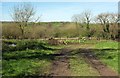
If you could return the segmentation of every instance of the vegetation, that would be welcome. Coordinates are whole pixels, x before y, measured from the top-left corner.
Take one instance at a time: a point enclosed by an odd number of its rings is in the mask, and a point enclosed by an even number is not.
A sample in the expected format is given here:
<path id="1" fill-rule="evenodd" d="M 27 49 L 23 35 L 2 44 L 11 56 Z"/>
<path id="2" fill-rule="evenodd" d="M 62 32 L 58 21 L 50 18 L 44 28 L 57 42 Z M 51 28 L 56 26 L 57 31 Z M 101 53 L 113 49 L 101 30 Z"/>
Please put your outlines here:
<path id="1" fill-rule="evenodd" d="M 37 75 L 35 76 L 49 75 L 51 64 L 51 60 L 54 59 L 54 56 L 51 55 L 55 53 L 56 51 L 63 47 L 61 46 L 51 46 L 46 43 L 46 42 L 38 40 L 37 41 L 35 40 L 31 41 L 27 40 L 3 40 L 3 59 L 2 61 L 3 69 L 2 73 L 3 77 L 6 76 L 20 76 L 20 77 L 24 76 L 28 76 L 32 75 L 30 76 Z M 15 44 L 17 46 L 12 46 L 11 44 Z"/>
<path id="2" fill-rule="evenodd" d="M 24 37 L 25 35 L 24 39 L 34 39 L 45 38 L 56 37 L 61 38 L 59 37 L 69 38 L 80 37 L 78 38 L 87 37 L 89 35 L 90 37 L 94 37 L 95 39 L 108 39 L 109 36 L 110 38 L 110 34 L 105 34 L 102 30 L 102 26 L 98 24 L 90 24 L 90 29 L 89 31 L 85 31 L 87 30 L 83 28 L 79 28 L 79 35 L 80 33 L 79 37 L 77 32 L 74 31 L 76 31 L 76 27 L 74 23 L 65 23 L 64 26 L 60 25 L 62 23 L 55 24 L 60 26 L 54 26 L 54 23 L 51 23 L 51 27 L 50 28 L 49 25 L 46 25 L 46 23 L 42 23 L 40 26 L 39 23 L 36 24 L 34 26 L 30 26 L 25 29 L 26 33 L 25 31 Z M 6 23 L 2 23 L 3 32 L 2 33 L 2 37 L 5 39 L 20 39 L 21 37 L 21 32 L 15 23 L 10 23 L 12 24 Z M 113 29 L 115 30 L 110 30 L 111 34 L 114 34 L 118 35 L 117 30 L 118 32 L 117 26 L 114 26 L 115 27 L 111 26 L 110 25 L 110 29 Z M 105 38 L 103 36 L 103 35 L 107 37 Z M 48 26 L 49 27 L 49 28 L 48 30 Z M 116 39 L 118 39 L 117 37 Z"/>
<path id="3" fill-rule="evenodd" d="M 119 35 L 118 33 L 119 29 L 118 24 L 119 19 L 118 18 L 117 19 L 118 15 L 114 13 L 101 13 L 97 15 L 94 17 L 92 17 L 92 12 L 88 10 L 84 11 L 80 14 L 76 14 L 72 16 L 72 21 L 74 22 L 37 22 L 38 18 L 34 23 L 31 19 L 35 14 L 34 9 L 32 6 L 33 5 L 28 5 L 24 4 L 20 6 L 15 6 L 13 9 L 12 17 L 14 21 L 15 22 L 2 22 L 3 33 L 2 36 L 3 39 L 23 39 L 21 38 L 27 39 L 31 39 L 48 38 L 52 37 L 63 38 L 71 38 L 80 37 L 78 38 L 87 37 L 93 37 L 99 40 L 102 39 L 110 39 L 115 40 L 119 39 Z M 95 20 L 92 19 L 95 18 Z M 22 18 L 23 17 L 25 18 Z"/>
<path id="4" fill-rule="evenodd" d="M 13 12 L 11 14 L 12 18 L 19 28 L 21 32 L 21 38 L 24 38 L 25 28 L 30 25 L 27 23 L 32 21 L 34 16 L 35 16 L 35 11 L 33 10 L 35 10 L 32 5 L 28 4 L 22 4 L 20 5 L 14 6 L 13 8 Z M 38 19 L 35 21 L 36 22 Z"/>
<path id="5" fill-rule="evenodd" d="M 100 50 L 96 51 L 95 51 L 97 56 L 102 60 L 100 61 L 102 61 L 111 68 L 116 71 L 119 71 L 118 64 L 119 63 L 118 58 L 118 50 L 119 50 L 118 46 L 118 42 L 112 41 L 103 41 L 101 42 L 96 44 L 95 47 Z"/>
<path id="6" fill-rule="evenodd" d="M 45 38 L 56 37 L 60 38 L 63 37 L 68 38 L 81 37 L 79 38 L 86 37 L 94 37 L 98 39 L 98 40 L 102 38 L 105 39 L 110 39 L 115 40 L 119 39 L 119 33 L 118 33 L 120 29 L 119 30 L 118 24 L 120 19 L 117 17 L 120 16 L 116 13 L 110 13 L 104 12 L 106 13 L 100 13 L 97 15 L 93 17 L 92 13 L 90 10 L 86 10 L 82 12 L 79 14 L 74 14 L 72 17 L 71 15 L 72 19 L 73 22 L 38 22 L 38 21 L 40 17 L 39 17 L 34 21 L 33 17 L 35 17 L 35 8 L 30 4 L 24 3 L 13 7 L 12 9 L 11 16 L 13 20 L 13 22 L 8 23 L 4 23 L 2 22 L 3 33 L 2 36 L 3 39 L 34 39 Z"/>
<path id="7" fill-rule="evenodd" d="M 82 56 L 77 54 L 76 55 L 77 49 L 82 48 L 91 47 L 91 49 L 101 61 L 109 67 L 113 69 L 114 71 L 118 71 L 118 43 L 114 41 L 104 40 L 106 41 L 101 41 L 87 40 L 83 42 L 79 42 L 72 40 L 65 41 L 68 43 L 70 42 L 72 44 L 65 46 L 67 45 L 56 45 L 58 46 L 49 45 L 46 41 L 42 41 L 38 39 L 39 40 L 3 40 L 3 59 L 2 63 L 3 67 L 2 75 L 5 76 L 31 76 L 29 75 L 36 76 L 43 76 L 47 75 L 47 77 L 50 73 L 50 71 L 54 57 L 55 57 L 54 54 L 58 52 L 61 48 L 70 47 L 74 49 L 74 50 L 72 53 L 71 57 L 69 61 L 70 67 L 71 72 L 76 76 L 97 76 L 100 74 L 88 64 L 85 62 L 84 58 L 80 57 Z M 79 45 L 74 44 L 73 46 L 72 43 L 76 43 Z M 11 44 L 15 44 L 14 46 Z"/>
<path id="8" fill-rule="evenodd" d="M 87 64 L 83 58 L 77 55 L 74 55 L 73 58 L 70 59 L 70 68 L 72 72 L 73 72 L 75 76 L 99 76 L 99 73 L 95 70 L 88 64 Z"/>
<path id="9" fill-rule="evenodd" d="M 2 22 L 2 59 L 2 67 L 3 65 L 2 73 L 3 77 L 10 76 L 17 76 L 21 77 L 26 76 L 49 76 L 53 73 L 51 73 L 51 69 L 54 65 L 56 68 L 58 63 L 61 66 L 65 69 L 62 65 L 66 65 L 70 66 L 65 68 L 69 68 L 73 75 L 78 76 L 99 76 L 100 74 L 99 70 L 98 70 L 91 66 L 91 64 L 86 62 L 84 56 L 90 58 L 90 57 L 94 58 L 93 55 L 99 59 L 96 61 L 100 61 L 108 67 L 114 70 L 115 72 L 120 71 L 118 67 L 118 63 L 120 63 L 118 59 L 118 55 L 120 55 L 118 51 L 119 50 L 118 46 L 119 42 L 117 41 L 119 38 L 119 30 L 118 24 L 119 20 L 118 16 L 114 13 L 101 13 L 93 17 L 91 11 L 85 11 L 79 14 L 76 14 L 72 16 L 73 22 L 36 22 L 40 19 L 38 18 L 34 22 L 32 18 L 35 14 L 34 8 L 30 5 L 22 4 L 24 5 L 18 6 L 20 5 L 13 7 L 12 17 L 14 21 L 15 22 Z M 81 51 L 79 51 L 83 49 L 85 49 L 82 51 L 85 51 L 83 56 Z M 58 60 L 56 61 L 55 57 L 58 57 Z M 90 52 L 94 54 L 91 56 Z M 95 18 L 94 20 L 92 19 Z"/>

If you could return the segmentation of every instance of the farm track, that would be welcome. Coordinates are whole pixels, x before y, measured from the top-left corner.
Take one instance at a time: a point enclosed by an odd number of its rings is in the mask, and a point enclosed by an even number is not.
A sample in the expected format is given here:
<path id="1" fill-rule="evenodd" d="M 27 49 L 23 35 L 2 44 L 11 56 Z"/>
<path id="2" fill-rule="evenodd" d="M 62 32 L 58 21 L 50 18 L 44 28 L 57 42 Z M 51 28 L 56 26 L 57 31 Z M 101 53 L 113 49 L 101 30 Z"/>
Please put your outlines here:
<path id="1" fill-rule="evenodd" d="M 98 71 L 101 76 L 118 76 L 118 74 L 116 72 L 109 68 L 98 59 L 94 54 L 95 53 L 90 52 L 92 51 L 88 49 L 80 49 L 79 51 L 80 53 L 88 64 L 89 64 Z"/>
<path id="2" fill-rule="evenodd" d="M 60 50 L 59 53 L 59 55 L 58 53 L 53 61 L 51 70 L 50 75 L 51 76 L 72 76 L 72 72 L 71 74 L 70 69 L 69 59 L 71 55 L 71 52 L 74 50 L 72 49 L 68 48 L 64 48 Z M 109 68 L 98 59 L 97 58 L 90 49 L 78 49 L 80 50 L 76 53 L 78 54 L 84 58 L 86 62 L 87 63 L 92 67 L 99 72 L 100 76 L 106 76 L 106 78 L 112 78 L 110 77 L 115 78 L 117 78 L 118 74 L 116 72 Z"/>
<path id="3" fill-rule="evenodd" d="M 49 75 L 54 76 L 72 76 L 70 71 L 69 68 L 70 67 L 69 62 L 69 57 L 68 56 L 71 50 L 66 48 L 62 49 L 59 53 L 58 56 L 56 56 L 55 60 L 54 60 L 52 65 L 51 74 Z"/>

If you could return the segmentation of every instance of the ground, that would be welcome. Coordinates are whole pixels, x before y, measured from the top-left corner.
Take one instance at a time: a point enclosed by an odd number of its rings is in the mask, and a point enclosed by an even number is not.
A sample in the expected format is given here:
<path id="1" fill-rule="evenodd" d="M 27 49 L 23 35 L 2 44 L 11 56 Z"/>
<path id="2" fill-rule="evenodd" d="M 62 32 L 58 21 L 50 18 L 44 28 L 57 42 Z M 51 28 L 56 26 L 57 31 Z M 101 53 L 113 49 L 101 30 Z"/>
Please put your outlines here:
<path id="1" fill-rule="evenodd" d="M 95 40 L 97 41 L 92 40 L 84 41 L 70 41 L 66 42 L 69 44 L 51 45 L 50 45 L 44 41 L 38 40 L 37 41 L 35 40 L 31 41 L 27 40 L 22 41 L 18 40 L 3 40 L 3 73 L 2 71 L 3 76 L 30 76 L 28 75 L 37 76 L 116 76 L 118 75 L 117 71 L 119 70 L 118 67 L 118 42 L 114 41 L 105 40 L 101 41 Z M 12 42 L 12 47 L 11 45 Z M 13 45 L 14 42 L 14 47 Z"/>
<path id="2" fill-rule="evenodd" d="M 61 49 L 59 54 L 56 56 L 57 60 L 56 59 L 54 60 L 52 66 L 53 64 L 51 72 L 52 77 L 53 76 L 74 76 L 74 73 L 73 75 L 71 71 L 70 73 L 70 68 L 69 59 L 73 56 L 71 55 L 75 55 L 71 53 L 73 52 L 71 51 L 75 50 L 70 48 L 72 47 L 67 48 L 69 47 Z M 95 70 L 97 73 L 98 71 L 97 75 L 104 76 L 117 76 L 118 74 L 110 68 L 109 68 L 98 59 L 97 58 L 91 51 L 90 49 L 79 49 L 78 53 L 77 51 L 76 53 L 80 55 L 85 61 L 86 63 L 90 65 L 93 69 L 91 70 Z M 93 76 L 97 74 L 95 73 L 93 73 Z M 75 46 L 74 44 L 73 46 Z M 79 75 L 80 77 L 80 74 Z"/>

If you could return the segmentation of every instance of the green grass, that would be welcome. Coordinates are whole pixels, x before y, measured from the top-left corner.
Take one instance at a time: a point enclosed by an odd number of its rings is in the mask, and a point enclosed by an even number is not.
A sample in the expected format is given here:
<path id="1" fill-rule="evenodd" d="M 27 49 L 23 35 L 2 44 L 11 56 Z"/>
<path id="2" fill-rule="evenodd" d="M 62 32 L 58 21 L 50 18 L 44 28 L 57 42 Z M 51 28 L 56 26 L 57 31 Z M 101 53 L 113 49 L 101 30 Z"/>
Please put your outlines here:
<path id="1" fill-rule="evenodd" d="M 70 59 L 70 69 L 72 72 L 74 76 L 99 76 L 99 73 L 88 64 L 87 64 L 83 58 L 79 56 L 75 55 L 74 56 L 74 57 Z"/>
<path id="2" fill-rule="evenodd" d="M 5 60 L 12 59 L 16 59 L 29 58 L 29 59 L 32 58 L 30 59 L 35 58 L 42 58 L 46 56 L 49 56 L 50 54 L 54 54 L 55 51 L 47 50 L 25 50 L 21 51 L 7 52 L 3 53 L 3 59 L 7 59 Z"/>
<path id="3" fill-rule="evenodd" d="M 95 45 L 95 49 L 98 49 L 96 50 L 95 51 L 95 52 L 98 58 L 101 58 L 99 59 L 109 67 L 116 71 L 116 72 L 119 71 L 118 66 L 118 42 L 114 41 L 102 41 L 100 42 Z"/>
<path id="4" fill-rule="evenodd" d="M 114 41 L 110 40 L 112 41 L 107 40 L 106 41 L 102 41 L 98 42 L 95 46 L 95 48 L 102 49 L 118 49 L 118 42 Z"/>
<path id="5" fill-rule="evenodd" d="M 109 67 L 116 71 L 118 71 L 118 50 L 106 50 L 102 49 L 104 50 L 97 50 L 96 52 L 96 56 L 99 58 L 101 58 L 99 59 Z"/>
<path id="6" fill-rule="evenodd" d="M 80 40 L 64 40 L 64 42 L 68 43 L 66 44 L 73 43 L 80 43 Z"/>
<path id="7" fill-rule="evenodd" d="M 71 44 L 72 48 L 74 47 L 81 48 L 91 48 L 95 53 L 98 58 L 105 64 L 110 68 L 117 72 L 118 70 L 120 72 L 119 68 L 118 67 L 118 45 L 119 43 L 115 41 L 109 40 L 100 40 L 102 41 L 94 40 L 84 40 L 86 41 L 81 42 L 83 41 L 79 42 L 80 44 L 81 45 L 76 45 L 72 46 Z M 69 42 L 73 42 L 74 43 L 75 42 L 76 43 L 79 41 L 69 40 L 67 41 Z"/>
<path id="8" fill-rule="evenodd" d="M 72 48 L 74 47 L 81 48 L 85 48 L 83 49 L 87 48 L 91 48 L 99 59 L 110 68 L 117 72 L 118 70 L 120 72 L 118 65 L 118 61 L 119 63 L 118 58 L 118 42 L 110 40 L 103 40 L 99 41 L 95 40 L 87 40 L 85 41 L 80 43 L 80 45 L 76 45 L 72 46 L 71 44 Z M 75 62 L 75 61 L 78 62 L 76 60 L 72 61 Z M 70 43 L 70 40 L 69 41 Z"/>
<path id="9" fill-rule="evenodd" d="M 20 59 L 18 60 L 12 60 L 6 61 L 8 60 L 3 60 L 3 73 L 2 71 L 3 76 L 27 76 L 32 75 L 30 76 L 39 75 L 45 75 L 49 74 L 50 67 L 49 69 L 49 67 L 51 63 L 50 62 L 46 60 L 32 59 Z"/>
<path id="10" fill-rule="evenodd" d="M 70 43 L 79 43 L 78 45 L 74 44 L 75 45 L 58 45 L 54 46 L 50 45 L 45 41 L 37 40 L 3 40 L 3 46 L 2 44 L 3 54 L 2 52 L 3 57 L 2 66 L 3 64 L 2 75 L 5 76 L 26 76 L 30 75 L 34 76 L 43 75 L 49 75 L 50 71 L 51 64 L 54 57 L 55 56 L 51 55 L 59 51 L 61 48 L 70 47 L 74 49 L 75 46 L 75 49 L 80 48 L 87 48 L 92 47 L 91 49 L 94 51 L 98 58 L 109 67 L 116 71 L 118 71 L 118 43 L 114 41 L 107 41 L 109 40 L 103 41 L 97 41 L 91 40 L 81 41 L 81 42 L 77 40 L 68 40 L 65 42 Z M 72 58 L 70 58 L 70 68 L 74 75 L 81 76 L 97 76 L 99 75 L 97 71 L 95 70 L 89 65 L 85 62 L 83 58 L 77 55 L 74 55 L 74 52 Z M 8 45 L 13 43 L 17 45 L 14 47 Z"/>
<path id="11" fill-rule="evenodd" d="M 64 47 L 65 46 L 59 45 L 61 46 L 54 46 L 47 44 L 47 42 L 36 40 L 30 40 L 32 41 L 28 40 L 7 40 L 3 41 L 3 48 L 4 50 L 2 56 L 3 56 L 2 59 L 3 57 L 2 66 L 3 64 L 2 75 L 5 76 L 22 76 L 20 77 L 25 76 L 36 76 L 49 75 L 50 71 L 50 68 L 52 63 L 52 59 L 54 59 L 54 56 L 51 54 L 53 54 L 59 50 L 60 49 Z M 8 45 L 13 43 L 17 45 L 15 47 L 11 46 Z"/>

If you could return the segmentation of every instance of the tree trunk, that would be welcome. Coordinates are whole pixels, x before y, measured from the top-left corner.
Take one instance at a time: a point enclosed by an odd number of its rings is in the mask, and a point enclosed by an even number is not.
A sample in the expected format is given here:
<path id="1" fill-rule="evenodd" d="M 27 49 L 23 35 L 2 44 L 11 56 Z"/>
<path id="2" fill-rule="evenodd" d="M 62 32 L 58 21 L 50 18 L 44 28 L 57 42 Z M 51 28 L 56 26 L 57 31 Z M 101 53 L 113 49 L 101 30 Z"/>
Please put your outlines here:
<path id="1" fill-rule="evenodd" d="M 23 28 L 20 24 L 21 36 L 22 34 L 22 39 L 24 39 L 24 26 Z"/>
<path id="2" fill-rule="evenodd" d="M 87 25 L 86 29 L 89 30 L 90 28 L 89 27 L 89 23 L 87 23 Z"/>

